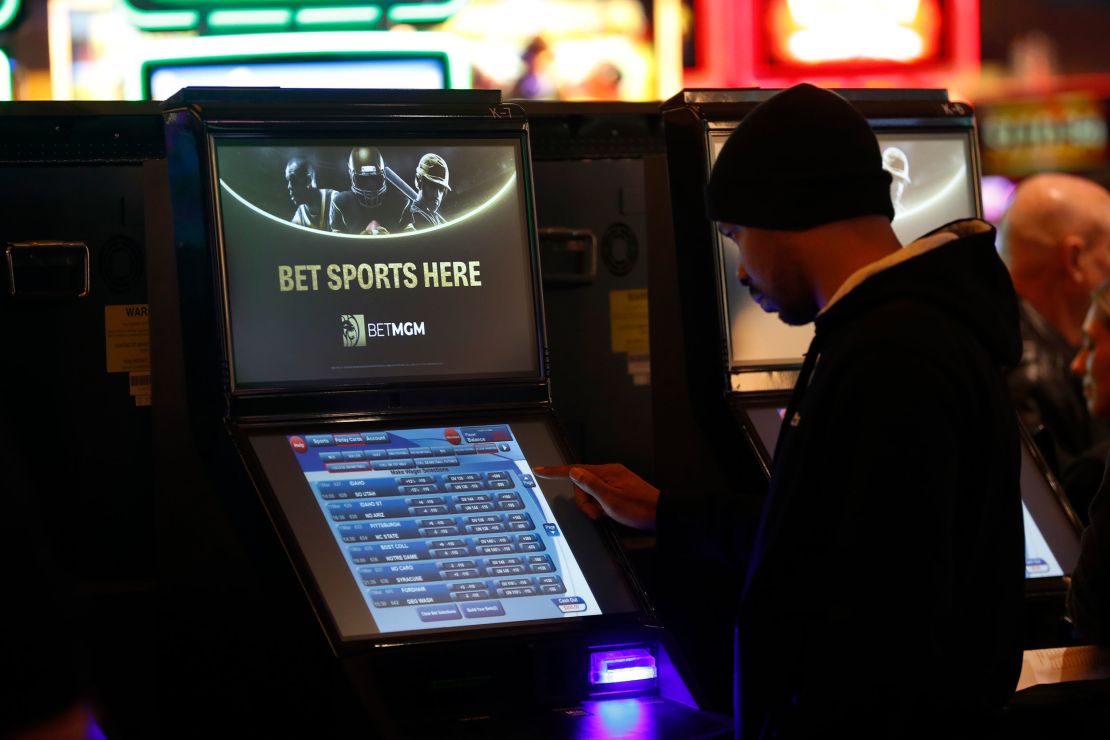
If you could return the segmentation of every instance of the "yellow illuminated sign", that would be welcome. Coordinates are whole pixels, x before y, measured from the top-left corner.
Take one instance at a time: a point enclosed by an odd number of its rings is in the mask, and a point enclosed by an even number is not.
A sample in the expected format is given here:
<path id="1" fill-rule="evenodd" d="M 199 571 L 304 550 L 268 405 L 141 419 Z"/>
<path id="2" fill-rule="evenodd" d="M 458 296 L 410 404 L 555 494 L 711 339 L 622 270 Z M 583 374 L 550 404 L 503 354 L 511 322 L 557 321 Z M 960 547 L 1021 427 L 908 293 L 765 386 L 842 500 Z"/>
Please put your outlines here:
<path id="1" fill-rule="evenodd" d="M 1091 95 L 1071 94 L 1047 99 L 1002 103 L 979 107 L 978 111 L 984 173 L 1020 175 L 1046 170 L 1064 170 L 1079 171 L 1096 169 L 1106 163 L 1108 134 L 1107 114 L 1102 102 Z"/>

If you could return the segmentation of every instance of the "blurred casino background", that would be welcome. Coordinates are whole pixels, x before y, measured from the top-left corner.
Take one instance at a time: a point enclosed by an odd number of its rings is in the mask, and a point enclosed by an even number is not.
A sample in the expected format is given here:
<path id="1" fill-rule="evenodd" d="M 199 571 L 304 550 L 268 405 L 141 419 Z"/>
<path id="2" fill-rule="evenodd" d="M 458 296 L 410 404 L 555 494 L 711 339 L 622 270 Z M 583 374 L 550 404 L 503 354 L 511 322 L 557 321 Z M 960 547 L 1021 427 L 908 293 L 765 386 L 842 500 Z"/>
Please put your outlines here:
<path id="1" fill-rule="evenodd" d="M 1040 171 L 1072 172 L 1110 186 L 1108 131 L 1110 124 L 1110 0 L 0 0 L 0 101 L 162 100 L 187 85 L 501 89 L 507 98 L 662 102 L 684 88 L 783 87 L 803 80 L 831 87 L 948 89 L 951 98 L 974 105 L 980 145 L 983 215 L 997 224 L 1019 180 Z M 646 300 L 642 300 L 641 344 L 609 350 L 608 324 L 598 324 L 599 356 L 608 355 L 617 378 L 643 399 L 650 390 Z M 613 282 L 598 281 L 597 301 L 583 316 L 618 310 L 606 291 L 616 285 L 624 296 L 646 296 L 646 266 L 641 261 L 638 292 Z M 101 653 L 135 643 L 131 631 L 139 616 L 113 624 L 113 640 L 102 640 Z M 550 314 L 575 315 L 577 294 L 550 289 L 546 298 Z M 632 169 L 611 167 L 598 186 L 614 190 L 627 178 L 644 176 L 631 159 Z M 120 659 L 119 674 L 131 671 L 131 664 Z M 551 157 L 552 170 L 565 164 Z M 648 403 L 639 406 L 650 420 Z"/>
<path id="2" fill-rule="evenodd" d="M 833 87 L 942 87 L 976 106 L 981 137 L 986 215 L 995 218 L 1018 179 L 1037 170 L 1073 171 L 1107 183 L 1107 124 L 1110 93 L 1110 48 L 1102 38 L 1110 23 L 1110 0 L 46 0 L 0 0 L 0 100 L 96 100 L 163 99 L 185 84 L 271 85 L 315 87 L 481 87 L 502 89 L 508 97 L 575 100 L 661 101 L 684 87 L 778 87 L 804 79 Z"/>

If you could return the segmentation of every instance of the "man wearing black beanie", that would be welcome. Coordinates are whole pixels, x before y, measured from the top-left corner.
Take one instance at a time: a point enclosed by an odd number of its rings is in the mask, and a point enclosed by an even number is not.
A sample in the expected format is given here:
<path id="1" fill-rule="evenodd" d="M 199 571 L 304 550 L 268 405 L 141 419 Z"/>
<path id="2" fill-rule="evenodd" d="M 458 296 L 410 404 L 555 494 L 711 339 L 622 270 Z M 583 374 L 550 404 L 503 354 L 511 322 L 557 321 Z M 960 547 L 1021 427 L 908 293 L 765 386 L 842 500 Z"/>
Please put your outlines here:
<path id="1" fill-rule="evenodd" d="M 658 491 L 619 465 L 578 465 L 541 471 L 573 479 L 580 508 L 592 517 L 607 515 L 630 526 L 658 529 L 659 551 L 682 551 L 747 572 L 736 617 L 736 730 L 742 738 L 849 737 L 988 737 L 1017 682 L 1021 659 L 1020 628 L 1024 575 L 1019 432 L 1000 369 L 1017 363 L 1021 350 L 1016 297 L 1007 271 L 995 253 L 993 227 L 976 219 L 949 224 L 902 248 L 891 227 L 890 176 L 883 170 L 879 146 L 865 119 L 838 94 L 801 84 L 768 99 L 741 122 L 720 152 L 706 189 L 707 215 L 740 248 L 739 278 L 760 305 L 789 324 L 817 324 L 776 445 L 771 481 L 757 524 L 743 521 L 741 492 Z"/>

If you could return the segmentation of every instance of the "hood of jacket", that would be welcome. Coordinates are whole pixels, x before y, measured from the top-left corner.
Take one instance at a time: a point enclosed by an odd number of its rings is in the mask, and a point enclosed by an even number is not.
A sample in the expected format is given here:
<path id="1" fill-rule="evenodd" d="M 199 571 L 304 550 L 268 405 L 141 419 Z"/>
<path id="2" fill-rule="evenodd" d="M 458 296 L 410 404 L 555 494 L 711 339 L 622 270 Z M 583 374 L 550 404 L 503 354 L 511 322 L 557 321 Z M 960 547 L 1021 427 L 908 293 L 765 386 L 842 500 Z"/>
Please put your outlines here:
<path id="1" fill-rule="evenodd" d="M 1006 368 L 1015 366 L 1021 358 L 1022 342 L 1020 333 L 1018 301 L 1009 273 L 995 250 L 995 227 L 979 219 L 968 219 L 950 223 L 922 237 L 921 242 L 941 234 L 953 234 L 955 238 L 868 276 L 828 307 L 815 321 L 818 336 L 884 304 L 909 297 L 929 303 L 953 316 L 970 329 L 998 366 Z"/>

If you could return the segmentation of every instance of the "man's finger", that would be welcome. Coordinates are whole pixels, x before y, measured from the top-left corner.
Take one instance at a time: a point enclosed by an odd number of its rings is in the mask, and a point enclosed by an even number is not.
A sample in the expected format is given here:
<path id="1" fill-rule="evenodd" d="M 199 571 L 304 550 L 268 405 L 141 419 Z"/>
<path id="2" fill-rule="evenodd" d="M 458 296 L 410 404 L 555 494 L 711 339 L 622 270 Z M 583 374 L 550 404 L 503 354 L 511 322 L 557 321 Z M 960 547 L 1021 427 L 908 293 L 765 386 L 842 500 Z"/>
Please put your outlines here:
<path id="1" fill-rule="evenodd" d="M 570 479 L 579 487 L 595 498 L 603 501 L 608 498 L 619 496 L 619 491 L 591 471 L 582 466 L 571 466 L 569 473 Z"/>
<path id="2" fill-rule="evenodd" d="M 591 496 L 576 487 L 574 493 L 576 504 L 580 510 L 590 518 L 595 520 L 599 518 L 604 514 L 603 510 Z"/>
<path id="3" fill-rule="evenodd" d="M 535 474 L 545 478 L 565 478 L 569 477 L 571 465 L 564 465 L 562 466 L 539 466 L 532 468 Z"/>

